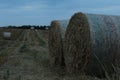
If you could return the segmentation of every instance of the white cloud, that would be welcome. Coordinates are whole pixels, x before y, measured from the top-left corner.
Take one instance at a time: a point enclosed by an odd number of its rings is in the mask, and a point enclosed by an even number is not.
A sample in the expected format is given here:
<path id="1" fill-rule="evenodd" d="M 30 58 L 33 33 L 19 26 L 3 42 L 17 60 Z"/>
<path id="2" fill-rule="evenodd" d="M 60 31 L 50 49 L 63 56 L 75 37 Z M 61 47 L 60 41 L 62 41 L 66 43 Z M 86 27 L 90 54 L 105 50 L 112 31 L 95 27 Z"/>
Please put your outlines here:
<path id="1" fill-rule="evenodd" d="M 27 11 L 31 11 L 41 9 L 45 8 L 47 5 L 41 1 L 37 2 L 33 1 L 34 2 L 27 2 L 23 5 L 19 6 L 21 7 L 19 8 Z"/>
<path id="2" fill-rule="evenodd" d="M 42 4 L 37 5 L 39 4 L 32 4 L 30 5 L 25 5 L 18 7 L 20 10 L 27 11 L 32 11 L 44 8 L 46 6 Z"/>
<path id="3" fill-rule="evenodd" d="M 100 11 L 104 12 L 105 10 L 105 12 L 110 11 L 119 11 L 120 9 L 120 5 L 113 5 L 115 6 L 110 6 L 99 8 L 93 8 L 95 9 L 91 8 L 88 8 L 88 10 L 92 11 L 96 11 L 96 12 Z"/>
<path id="4" fill-rule="evenodd" d="M 35 11 L 44 9 L 47 5 L 42 3 L 30 2 L 28 2 L 26 3 L 12 7 L 11 8 L 7 7 L 0 7 L 0 13 L 3 12 L 1 13 L 8 12 L 20 12 L 31 11 Z"/>

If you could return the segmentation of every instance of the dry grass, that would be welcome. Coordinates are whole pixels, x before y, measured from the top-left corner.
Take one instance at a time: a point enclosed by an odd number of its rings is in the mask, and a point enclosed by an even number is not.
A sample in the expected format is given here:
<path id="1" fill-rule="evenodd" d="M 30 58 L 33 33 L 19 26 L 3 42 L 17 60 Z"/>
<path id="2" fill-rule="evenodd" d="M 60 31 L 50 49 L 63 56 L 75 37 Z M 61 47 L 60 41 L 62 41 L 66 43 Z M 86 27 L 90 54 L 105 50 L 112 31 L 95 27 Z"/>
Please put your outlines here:
<path id="1" fill-rule="evenodd" d="M 22 30 L 10 29 L 2 29 L 1 32 L 1 36 L 3 37 L 2 32 L 6 31 L 10 31 L 15 34 L 13 35 L 15 36 L 12 36 L 11 40 L 5 40 L 7 39 L 2 38 L 0 42 L 1 42 L 0 47 L 0 65 L 2 65 L 8 60 L 9 52 L 11 52 L 19 45 L 15 43 L 20 43 L 16 41 L 22 36 L 23 37 L 21 34 L 22 34 Z"/>
<path id="2" fill-rule="evenodd" d="M 70 75 L 66 74 L 65 70 L 58 69 L 58 70 L 51 68 L 49 62 L 49 56 L 48 47 L 46 46 L 44 47 L 36 45 L 35 43 L 36 41 L 40 42 L 37 39 L 32 42 L 30 39 L 32 38 L 33 39 L 38 37 L 34 37 L 29 34 L 30 35 L 26 35 L 28 31 L 28 29 L 24 34 L 23 38 L 20 39 L 24 41 L 24 44 L 22 41 L 17 43 L 16 44 L 15 46 L 11 46 L 10 51 L 6 53 L 9 53 L 9 59 L 5 64 L 0 66 L 0 80 L 31 80 L 107 80 L 109 79 L 102 78 L 104 79 L 100 79 L 96 77 L 92 77 L 84 74 L 79 75 L 79 74 Z M 116 74 L 113 75 L 109 80 L 120 80 L 119 67 L 118 69 L 114 68 L 116 69 Z M 34 43 L 34 45 L 31 45 L 31 43 Z M 31 35 L 33 32 L 30 31 Z M 43 39 L 42 36 L 41 39 Z M 44 43 L 47 44 L 49 43 Z M 55 70 L 57 71 L 52 71 Z M 41 35 L 43 35 L 42 33 Z M 46 39 L 47 41 L 47 38 Z M 39 49 L 36 49 L 37 48 Z M 23 52 L 20 52 L 21 51 Z M 58 71 L 59 70 L 61 71 Z"/>
<path id="3" fill-rule="evenodd" d="M 38 31 L 37 29 L 35 32 L 34 30 L 35 35 L 33 36 L 37 37 L 38 41 L 39 41 L 39 45 L 45 47 L 46 46 L 46 42 L 45 41 L 41 36 L 41 35 Z M 44 33 L 44 35 L 45 35 L 45 34 Z"/>

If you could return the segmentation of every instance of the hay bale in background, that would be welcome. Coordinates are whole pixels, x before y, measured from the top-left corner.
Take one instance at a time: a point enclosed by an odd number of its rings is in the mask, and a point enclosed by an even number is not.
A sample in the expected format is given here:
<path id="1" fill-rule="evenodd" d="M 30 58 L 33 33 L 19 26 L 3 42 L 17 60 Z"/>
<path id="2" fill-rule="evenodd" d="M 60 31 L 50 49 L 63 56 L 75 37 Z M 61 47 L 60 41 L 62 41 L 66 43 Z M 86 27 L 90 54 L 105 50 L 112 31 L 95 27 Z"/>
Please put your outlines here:
<path id="1" fill-rule="evenodd" d="M 47 27 L 44 29 L 48 30 L 50 28 Z"/>
<path id="2" fill-rule="evenodd" d="M 120 30 L 120 16 L 115 16 L 99 15 L 93 14 L 75 13 L 77 14 L 73 15 L 66 31 L 65 38 L 65 61 L 68 71 L 81 70 L 79 71 L 84 70 L 85 67 L 87 67 L 86 69 L 87 73 L 94 75 L 100 76 L 104 75 L 104 73 L 105 71 L 109 73 L 113 72 L 112 63 L 115 67 L 116 64 L 119 64 L 120 51 L 120 34 L 119 36 Z"/>
<path id="3" fill-rule="evenodd" d="M 11 37 L 11 32 L 3 32 L 3 38 L 6 39 L 10 39 Z"/>
<path id="4" fill-rule="evenodd" d="M 49 34 L 48 43 L 50 55 L 50 62 L 52 66 L 64 66 L 64 55 L 63 46 L 63 42 L 64 38 L 63 40 L 65 32 L 65 31 L 67 27 L 68 23 L 68 20 L 66 20 L 60 21 L 56 20 L 51 22 L 51 26 L 49 30 Z"/>
<path id="5" fill-rule="evenodd" d="M 32 30 L 35 28 L 33 27 L 29 28 Z"/>
<path id="6" fill-rule="evenodd" d="M 4 32 L 6 32 L 10 33 L 10 37 L 8 38 L 10 41 L 17 40 L 19 36 L 20 36 L 23 31 L 23 29 L 15 29 L 3 28 L 4 29 L 0 29 L 0 37 L 3 41 L 5 39 L 4 34 Z"/>

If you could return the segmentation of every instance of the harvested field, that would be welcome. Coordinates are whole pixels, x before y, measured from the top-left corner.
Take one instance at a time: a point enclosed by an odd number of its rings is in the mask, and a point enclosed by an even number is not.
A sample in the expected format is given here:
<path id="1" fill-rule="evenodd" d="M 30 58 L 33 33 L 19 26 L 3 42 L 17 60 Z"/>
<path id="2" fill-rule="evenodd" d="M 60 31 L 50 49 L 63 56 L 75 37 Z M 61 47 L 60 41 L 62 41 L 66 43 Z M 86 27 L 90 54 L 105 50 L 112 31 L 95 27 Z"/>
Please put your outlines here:
<path id="1" fill-rule="evenodd" d="M 0 39 L 4 39 L 3 33 L 6 32 L 11 32 L 11 35 L 10 40 L 16 40 L 22 32 L 24 30 L 20 29 L 11 29 L 7 28 L 9 29 L 5 28 L 0 28 Z"/>
<path id="2" fill-rule="evenodd" d="M 39 37 L 41 38 L 36 37 L 37 35 L 36 31 L 32 30 L 23 30 L 22 34 L 21 34 L 19 39 L 18 39 L 14 41 L 13 39 L 12 46 L 11 44 L 8 48 L 6 45 L 6 49 L 5 49 L 1 51 L 0 52 L 0 80 L 40 80 L 38 79 L 42 80 L 45 79 L 49 80 L 53 80 L 55 76 L 53 74 L 50 70 L 49 67 L 48 54 L 48 50 L 47 46 L 44 46 L 44 47 L 41 45 L 39 43 L 40 40 L 38 40 L 43 38 Z M 49 34 L 45 34 L 43 35 L 47 35 Z M 45 45 L 47 44 L 45 41 Z M 40 31 L 38 30 L 37 30 L 38 32 Z M 43 33 L 45 32 L 40 32 Z M 4 55 L 1 54 L 6 54 Z"/>
<path id="3" fill-rule="evenodd" d="M 65 31 L 67 27 L 69 21 L 67 20 L 59 21 L 55 20 L 57 21 L 53 21 L 52 20 L 51 25 L 49 32 L 48 43 L 49 48 L 50 60 L 52 66 L 64 66 L 65 65 L 64 62 L 64 49 L 63 51 L 64 45 L 64 37 Z"/>
<path id="4" fill-rule="evenodd" d="M 20 40 L 19 38 L 22 38 L 20 36 L 22 35 L 23 29 L 18 29 L 20 30 L 16 29 L 10 29 L 4 28 L 0 28 L 0 51 L 6 48 L 7 47 L 11 46 L 15 41 Z M 4 38 L 3 33 L 6 32 L 11 32 L 12 33 L 10 38 L 8 39 Z"/>
<path id="5" fill-rule="evenodd" d="M 93 77 L 85 75 L 68 75 L 63 73 L 66 71 L 55 71 L 54 68 L 51 68 L 49 62 L 49 57 L 48 42 L 47 43 L 48 37 L 48 31 L 40 30 L 34 30 L 24 29 L 21 34 L 17 40 L 12 40 L 14 41 L 9 40 L 7 41 L 11 41 L 11 43 L 7 43 L 10 45 L 5 47 L 7 48 L 1 50 L 0 53 L 0 80 L 108 80 L 106 79 L 100 79 L 96 77 Z M 45 46 L 41 45 L 40 45 L 39 41 L 41 41 L 41 40 L 45 42 Z M 114 79 L 114 76 L 113 79 L 111 77 L 111 80 L 115 80 L 119 80 L 119 76 L 116 79 L 116 75 Z M 57 73 L 60 72 L 62 73 Z M 118 75 L 120 74 L 116 74 Z"/>
<path id="6" fill-rule="evenodd" d="M 115 16 L 103 15 L 91 14 L 77 13 L 73 15 L 66 30 L 65 39 L 65 61 L 68 71 L 69 72 L 76 71 L 83 72 L 81 71 L 86 71 L 88 75 L 89 74 L 99 76 L 103 76 L 108 75 L 114 71 L 113 64 L 115 68 L 118 65 L 116 64 L 120 64 L 120 58 L 119 60 L 120 54 L 120 34 L 119 36 L 120 30 L 120 25 L 119 20 L 120 22 L 120 18 L 119 16 Z"/>

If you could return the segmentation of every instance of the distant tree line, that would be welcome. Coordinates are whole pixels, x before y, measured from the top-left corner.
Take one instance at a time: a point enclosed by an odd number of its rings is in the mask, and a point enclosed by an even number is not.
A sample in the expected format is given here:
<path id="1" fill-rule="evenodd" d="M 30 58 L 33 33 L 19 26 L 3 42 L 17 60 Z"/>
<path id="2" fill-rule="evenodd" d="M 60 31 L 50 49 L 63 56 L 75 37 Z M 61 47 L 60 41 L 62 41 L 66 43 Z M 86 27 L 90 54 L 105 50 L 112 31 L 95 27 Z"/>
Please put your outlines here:
<path id="1" fill-rule="evenodd" d="M 48 29 L 50 26 L 45 26 L 47 25 L 42 26 L 36 25 L 27 25 L 17 26 L 13 26 L 9 25 L 11 26 L 1 27 L 3 28 L 7 28 L 20 29 L 31 29 L 31 28 L 44 30 Z"/>

